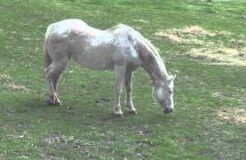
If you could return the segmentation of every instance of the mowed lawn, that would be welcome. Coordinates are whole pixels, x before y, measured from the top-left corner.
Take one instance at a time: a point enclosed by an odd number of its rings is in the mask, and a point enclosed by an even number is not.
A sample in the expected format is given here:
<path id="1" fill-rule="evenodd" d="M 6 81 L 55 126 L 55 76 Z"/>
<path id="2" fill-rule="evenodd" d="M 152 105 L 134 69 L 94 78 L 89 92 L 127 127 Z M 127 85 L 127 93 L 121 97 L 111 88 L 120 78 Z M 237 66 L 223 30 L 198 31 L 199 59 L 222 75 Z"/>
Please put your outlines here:
<path id="1" fill-rule="evenodd" d="M 246 159 L 246 0 L 215 0 L 211 4 L 204 0 L 133 0 L 10 0 L 0 0 L 0 156 L 0 160 L 27 159 L 44 159 L 51 160 L 74 159 L 99 159 L 104 160 L 115 159 L 130 160 L 135 159 L 188 160 L 242 160 Z M 97 28 L 106 29 L 120 23 L 127 24 L 140 32 L 158 48 L 169 72 L 177 75 L 175 83 L 175 111 L 170 114 L 164 114 L 152 98 L 152 88 L 150 78 L 142 68 L 135 72 L 133 88 L 134 102 L 139 115 L 128 115 L 126 108 L 122 106 L 125 113 L 123 119 L 112 116 L 113 92 L 114 79 L 112 71 L 94 71 L 77 66 L 72 60 L 59 82 L 59 95 L 64 104 L 58 107 L 48 106 L 45 102 L 48 90 L 44 75 L 44 65 L 42 46 L 46 28 L 49 24 L 67 18 L 78 18 Z"/>

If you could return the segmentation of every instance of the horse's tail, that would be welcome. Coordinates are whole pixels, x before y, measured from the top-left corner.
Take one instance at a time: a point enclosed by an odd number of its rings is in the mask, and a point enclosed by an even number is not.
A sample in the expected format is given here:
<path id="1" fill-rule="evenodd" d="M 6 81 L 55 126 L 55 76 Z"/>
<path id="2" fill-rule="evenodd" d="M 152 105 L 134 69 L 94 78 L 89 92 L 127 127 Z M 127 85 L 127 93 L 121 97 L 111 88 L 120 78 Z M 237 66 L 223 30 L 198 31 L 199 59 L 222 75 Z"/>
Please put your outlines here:
<path id="1" fill-rule="evenodd" d="M 49 25 L 46 31 L 45 37 L 44 40 L 44 47 L 43 45 L 44 52 L 44 56 L 45 66 L 45 70 L 47 70 L 49 65 L 52 63 L 52 60 L 49 54 L 47 46 L 48 41 L 49 37 L 53 24 Z"/>
<path id="2" fill-rule="evenodd" d="M 44 54 L 45 68 L 45 72 L 50 64 L 51 64 L 52 60 L 49 54 L 47 47 L 47 40 L 45 37 L 44 44 Z"/>

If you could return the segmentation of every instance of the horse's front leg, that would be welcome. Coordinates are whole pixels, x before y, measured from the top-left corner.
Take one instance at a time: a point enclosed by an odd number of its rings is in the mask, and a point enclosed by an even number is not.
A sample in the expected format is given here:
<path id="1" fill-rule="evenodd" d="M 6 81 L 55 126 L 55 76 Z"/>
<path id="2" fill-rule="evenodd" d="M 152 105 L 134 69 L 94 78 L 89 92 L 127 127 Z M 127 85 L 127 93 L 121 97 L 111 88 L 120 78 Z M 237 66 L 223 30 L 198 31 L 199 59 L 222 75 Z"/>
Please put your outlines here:
<path id="1" fill-rule="evenodd" d="M 122 92 L 122 88 L 125 76 L 126 71 L 126 67 L 125 66 L 117 65 L 115 66 L 114 66 L 115 82 L 115 95 L 114 110 L 114 114 L 117 115 L 122 115 L 123 113 L 121 109 L 120 98 Z"/>
<path id="2" fill-rule="evenodd" d="M 126 105 L 129 110 L 129 113 L 132 114 L 137 114 L 137 113 L 132 100 L 132 72 L 131 70 L 127 70 L 125 76 L 125 80 L 126 96 Z"/>

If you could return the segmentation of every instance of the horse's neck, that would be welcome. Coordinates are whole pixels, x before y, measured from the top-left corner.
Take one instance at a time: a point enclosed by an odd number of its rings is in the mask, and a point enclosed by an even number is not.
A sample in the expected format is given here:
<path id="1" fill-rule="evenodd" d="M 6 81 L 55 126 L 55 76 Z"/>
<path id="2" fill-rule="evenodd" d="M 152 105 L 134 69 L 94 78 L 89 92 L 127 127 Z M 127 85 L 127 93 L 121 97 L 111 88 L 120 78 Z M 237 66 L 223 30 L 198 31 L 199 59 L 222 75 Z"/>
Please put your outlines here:
<path id="1" fill-rule="evenodd" d="M 147 40 L 143 38 L 142 37 L 141 44 L 141 51 L 143 55 L 142 57 L 143 63 L 142 67 L 143 67 L 150 76 L 153 82 L 154 83 L 163 82 L 167 82 L 168 78 L 168 74 L 165 66 L 163 61 L 155 47 Z"/>
<path id="2" fill-rule="evenodd" d="M 159 56 L 156 56 L 152 55 L 153 57 L 149 60 L 144 61 L 143 65 L 142 65 L 143 67 L 150 76 L 153 82 L 153 83 L 166 82 L 168 78 L 168 74 L 165 66 L 162 60 Z"/>

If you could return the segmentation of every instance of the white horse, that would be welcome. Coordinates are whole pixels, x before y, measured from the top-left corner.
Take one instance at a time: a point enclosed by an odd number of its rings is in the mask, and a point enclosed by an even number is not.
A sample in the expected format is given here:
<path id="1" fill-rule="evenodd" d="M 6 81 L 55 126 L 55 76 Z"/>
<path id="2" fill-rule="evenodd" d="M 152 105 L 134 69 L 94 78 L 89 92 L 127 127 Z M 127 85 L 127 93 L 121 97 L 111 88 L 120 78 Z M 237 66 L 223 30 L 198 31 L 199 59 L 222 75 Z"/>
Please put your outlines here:
<path id="1" fill-rule="evenodd" d="M 153 95 L 164 111 L 166 113 L 172 112 L 174 107 L 173 96 L 173 88 L 175 76 L 168 75 L 166 68 L 158 52 L 153 45 L 138 32 L 126 25 L 120 24 L 106 30 L 101 30 L 90 27 L 83 21 L 76 19 L 69 19 L 61 21 L 49 25 L 46 32 L 44 45 L 46 68 L 46 77 L 49 85 L 50 95 L 48 101 L 49 103 L 54 105 L 62 103 L 58 98 L 57 93 L 57 83 L 60 75 L 66 67 L 68 62 L 72 57 L 76 62 L 88 68 L 99 70 L 114 70 L 115 78 L 115 89 L 114 114 L 118 115 L 122 115 L 123 113 L 121 109 L 120 99 L 123 83 L 125 83 L 126 93 L 126 105 L 129 109 L 129 113 L 136 114 L 136 110 L 132 101 L 132 88 L 131 84 L 132 80 L 132 73 L 137 67 L 141 66 L 150 76 L 153 82 Z"/>

